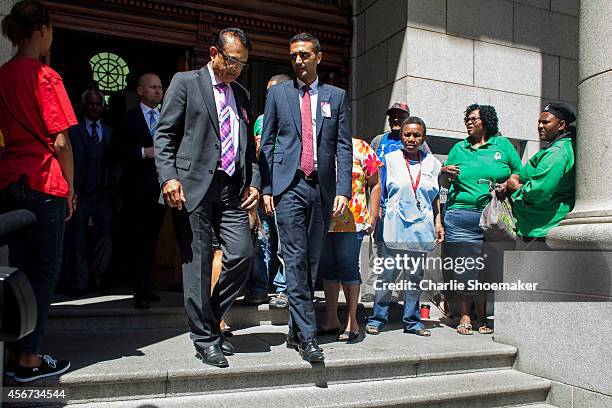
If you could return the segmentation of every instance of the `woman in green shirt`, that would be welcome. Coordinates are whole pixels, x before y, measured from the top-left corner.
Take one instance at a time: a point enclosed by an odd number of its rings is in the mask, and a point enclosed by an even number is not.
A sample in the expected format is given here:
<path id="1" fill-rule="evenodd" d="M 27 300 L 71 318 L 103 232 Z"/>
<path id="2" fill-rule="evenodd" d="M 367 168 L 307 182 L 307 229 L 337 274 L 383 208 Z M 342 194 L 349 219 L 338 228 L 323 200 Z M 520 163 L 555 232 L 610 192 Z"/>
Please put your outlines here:
<path id="1" fill-rule="evenodd" d="M 521 160 L 510 141 L 499 133 L 497 115 L 494 106 L 473 104 L 466 108 L 464 120 L 468 135 L 466 139 L 457 143 L 450 151 L 446 162 L 442 169 L 442 185 L 449 188 L 444 217 L 446 235 L 443 249 L 445 269 L 450 269 L 448 276 L 458 284 L 464 284 L 465 290 L 460 290 L 461 317 L 456 331 L 460 334 L 472 334 L 471 314 L 472 304 L 475 303 L 481 334 L 491 334 L 494 330 L 486 325 L 486 296 L 469 290 L 470 282 L 480 280 L 487 266 L 483 252 L 484 235 L 479 225 L 481 213 L 491 198 L 488 184 L 478 183 L 481 179 L 502 183 L 521 169 Z"/>

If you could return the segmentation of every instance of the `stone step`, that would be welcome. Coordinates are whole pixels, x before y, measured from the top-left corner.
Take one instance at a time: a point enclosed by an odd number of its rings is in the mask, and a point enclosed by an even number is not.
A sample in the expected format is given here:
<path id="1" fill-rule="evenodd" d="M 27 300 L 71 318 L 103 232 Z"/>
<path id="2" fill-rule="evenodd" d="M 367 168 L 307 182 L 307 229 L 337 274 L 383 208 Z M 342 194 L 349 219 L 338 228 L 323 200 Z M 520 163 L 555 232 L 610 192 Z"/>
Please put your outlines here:
<path id="1" fill-rule="evenodd" d="M 124 294 L 105 296 L 94 296 L 76 300 L 69 300 L 60 296 L 50 309 L 47 327 L 48 332 L 60 333 L 73 331 L 88 332 L 105 330 L 170 328 L 186 328 L 186 317 L 183 306 L 183 298 L 182 293 L 174 292 L 158 292 L 161 298 L 161 302 L 152 304 L 152 308 L 147 310 L 135 309 L 133 305 L 133 300 L 131 294 Z M 286 324 L 288 317 L 288 309 L 275 309 L 266 304 L 256 306 L 244 305 L 240 299 L 232 307 L 226 317 L 226 322 L 233 328 L 242 328 L 264 324 Z M 325 308 L 323 292 L 316 292 L 315 297 L 315 306 L 318 316 L 322 318 Z M 359 304 L 358 314 L 361 319 L 371 314 L 372 303 Z M 402 306 L 394 304 L 390 309 L 390 319 L 399 321 L 401 317 Z M 439 313 L 435 306 L 431 305 L 431 315 L 434 320 L 439 317 Z M 339 303 L 339 314 L 342 316 L 346 307 L 345 303 Z"/>
<path id="2" fill-rule="evenodd" d="M 495 371 L 438 376 L 380 380 L 378 381 L 330 384 L 323 386 L 309 386 L 259 390 L 191 396 L 158 398 L 133 401 L 120 401 L 74 405 L 73 408 L 134 408 L 139 407 L 156 408 L 197 408 L 214 406 L 215 408 L 262 407 L 288 408 L 301 407 L 307 408 L 322 407 L 391 407 L 482 408 L 520 406 L 538 407 L 538 405 L 525 405 L 545 401 L 550 385 L 549 381 L 512 370 Z"/>
<path id="3" fill-rule="evenodd" d="M 301 360 L 297 352 L 286 348 L 284 341 L 287 326 L 264 325 L 236 331 L 231 340 L 236 349 L 236 355 L 228 357 L 230 368 L 221 369 L 205 365 L 194 357 L 195 353 L 187 332 L 183 329 L 169 329 L 116 331 L 51 333 L 45 340 L 46 349 L 53 351 L 55 356 L 70 358 L 73 369 L 61 377 L 37 382 L 36 387 L 65 387 L 73 402 L 116 400 L 139 398 L 152 398 L 236 391 L 272 390 L 279 387 L 326 386 L 342 383 L 427 377 L 500 370 L 510 372 L 516 352 L 516 348 L 493 342 L 490 335 L 459 336 L 452 328 L 441 325 L 432 328 L 432 337 L 425 338 L 403 333 L 400 327 L 390 326 L 378 336 L 360 337 L 354 344 L 337 343 L 333 336 L 321 337 L 320 342 L 325 351 L 325 364 L 311 365 Z"/>

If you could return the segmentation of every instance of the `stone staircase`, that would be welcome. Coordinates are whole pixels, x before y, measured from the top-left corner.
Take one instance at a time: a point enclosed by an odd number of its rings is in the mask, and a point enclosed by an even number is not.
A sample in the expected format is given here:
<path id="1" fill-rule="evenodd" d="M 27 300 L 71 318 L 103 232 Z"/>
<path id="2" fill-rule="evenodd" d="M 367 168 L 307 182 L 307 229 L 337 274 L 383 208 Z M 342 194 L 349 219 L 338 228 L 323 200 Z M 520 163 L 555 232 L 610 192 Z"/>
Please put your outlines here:
<path id="1" fill-rule="evenodd" d="M 46 345 L 55 355 L 70 357 L 74 369 L 59 378 L 36 383 L 36 387 L 64 387 L 69 393 L 69 405 L 80 408 L 231 407 L 508 407 L 528 406 L 534 408 L 552 407 L 546 400 L 551 385 L 549 381 L 513 370 L 512 366 L 517 350 L 513 347 L 495 343 L 489 335 L 458 336 L 452 328 L 442 324 L 434 312 L 429 324 L 433 337 L 425 338 L 404 334 L 399 326 L 391 325 L 378 336 L 361 336 L 352 344 L 337 343 L 332 336 L 319 338 L 326 355 L 325 363 L 312 365 L 301 360 L 298 354 L 284 345 L 286 310 L 269 310 L 266 305 L 255 307 L 236 304 L 228 318 L 235 332 L 230 341 L 235 345 L 236 355 L 228 357 L 230 368 L 221 369 L 204 365 L 194 357 L 194 350 L 185 327 L 185 318 L 180 303 L 180 294 L 164 294 L 161 307 L 145 311 L 131 309 L 130 300 L 120 296 L 56 304 L 52 309 Z M 392 309 L 392 319 L 399 320 L 400 306 Z M 360 305 L 360 315 L 368 314 L 371 307 Z M 320 313 L 325 305 L 319 303 L 316 307 Z"/>

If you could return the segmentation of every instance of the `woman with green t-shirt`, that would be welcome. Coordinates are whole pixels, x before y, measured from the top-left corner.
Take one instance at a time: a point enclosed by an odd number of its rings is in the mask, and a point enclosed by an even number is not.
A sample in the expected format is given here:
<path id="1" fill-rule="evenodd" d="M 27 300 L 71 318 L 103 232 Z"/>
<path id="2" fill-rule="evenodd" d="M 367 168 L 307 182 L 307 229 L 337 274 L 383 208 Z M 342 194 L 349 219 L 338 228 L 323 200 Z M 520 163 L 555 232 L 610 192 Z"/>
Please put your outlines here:
<path id="1" fill-rule="evenodd" d="M 482 334 L 491 334 L 494 330 L 486 325 L 486 296 L 469 290 L 470 281 L 480 280 L 487 266 L 483 251 L 484 236 L 479 224 L 481 213 L 491 198 L 488 183 L 478 183 L 482 179 L 499 183 L 506 181 L 513 173 L 517 173 L 521 167 L 521 159 L 509 140 L 499 133 L 497 115 L 494 106 L 473 104 L 466 108 L 464 120 L 467 129 L 468 137 L 453 146 L 442 169 L 442 186 L 449 187 L 444 216 L 446 235 L 443 249 L 445 267 L 452 260 L 452 268 L 449 275 L 456 283 L 465 285 L 465 290 L 460 291 L 460 319 L 457 332 L 464 335 L 472 334 L 471 313 L 473 303 L 475 303 L 479 326 L 478 331 Z"/>

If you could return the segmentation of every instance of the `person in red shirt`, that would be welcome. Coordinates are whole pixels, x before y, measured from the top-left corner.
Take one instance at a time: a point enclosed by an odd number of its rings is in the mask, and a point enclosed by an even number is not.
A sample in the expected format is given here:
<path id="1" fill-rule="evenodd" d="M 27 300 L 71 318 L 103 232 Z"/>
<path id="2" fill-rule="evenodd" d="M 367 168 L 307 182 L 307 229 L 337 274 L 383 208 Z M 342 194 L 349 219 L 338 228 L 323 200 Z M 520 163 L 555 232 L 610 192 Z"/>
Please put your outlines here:
<path id="1" fill-rule="evenodd" d="M 14 208 L 28 209 L 36 215 L 38 221 L 24 231 L 23 239 L 9 246 L 9 264 L 21 268 L 27 275 L 37 300 L 38 318 L 35 330 L 27 336 L 8 346 L 15 364 L 14 371 L 8 366 L 5 374 L 13 375 L 16 382 L 27 382 L 63 373 L 69 369 L 71 363 L 66 360 L 59 361 L 41 352 L 41 344 L 49 306 L 59 271 L 65 223 L 71 217 L 77 203 L 73 187 L 73 163 L 72 150 L 67 131 L 69 127 L 78 124 L 61 78 L 54 70 L 39 60 L 49 53 L 52 40 L 52 29 L 48 12 L 38 1 L 18 1 L 2 22 L 2 32 L 18 49 L 15 56 L 0 67 L 0 130 L 4 136 L 5 149 L 0 160 L 0 189 L 12 200 Z"/>

